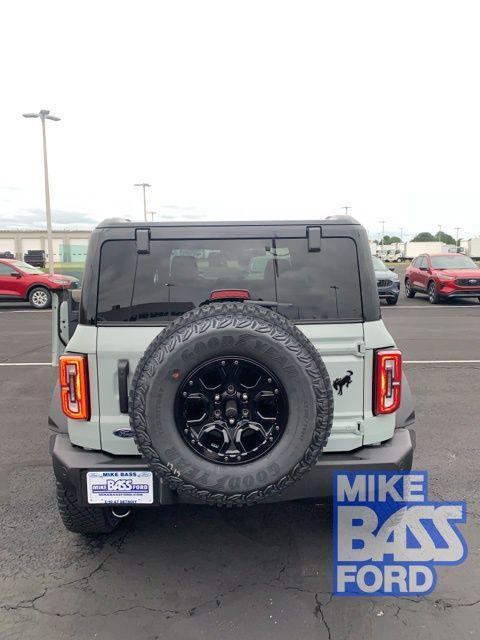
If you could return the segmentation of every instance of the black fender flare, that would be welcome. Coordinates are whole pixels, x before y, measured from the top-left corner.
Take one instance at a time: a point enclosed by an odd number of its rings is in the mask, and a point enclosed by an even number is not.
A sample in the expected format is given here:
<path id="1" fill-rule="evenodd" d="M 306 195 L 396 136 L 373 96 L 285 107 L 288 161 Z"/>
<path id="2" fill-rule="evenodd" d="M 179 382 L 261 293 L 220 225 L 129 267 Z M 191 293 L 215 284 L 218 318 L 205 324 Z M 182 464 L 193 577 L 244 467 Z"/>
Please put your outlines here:
<path id="1" fill-rule="evenodd" d="M 58 380 L 57 380 L 54 387 L 51 399 L 48 420 L 48 426 L 50 430 L 59 433 L 68 434 L 68 425 L 67 418 L 63 412 L 61 407 L 60 390 L 60 385 Z"/>
<path id="2" fill-rule="evenodd" d="M 415 421 L 415 411 L 411 389 L 404 371 L 402 377 L 402 390 L 401 403 L 399 408 L 395 414 L 395 428 L 404 428 L 412 425 Z"/>

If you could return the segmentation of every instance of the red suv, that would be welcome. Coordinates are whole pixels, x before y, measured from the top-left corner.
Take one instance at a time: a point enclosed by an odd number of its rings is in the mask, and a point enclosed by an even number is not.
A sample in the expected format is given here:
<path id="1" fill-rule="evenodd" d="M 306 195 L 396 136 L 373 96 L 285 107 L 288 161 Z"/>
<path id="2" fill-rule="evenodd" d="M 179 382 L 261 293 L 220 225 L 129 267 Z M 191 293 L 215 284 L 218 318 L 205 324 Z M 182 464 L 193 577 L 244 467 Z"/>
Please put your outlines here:
<path id="1" fill-rule="evenodd" d="M 21 261 L 9 259 L 0 259 L 0 301 L 10 300 L 19 301 L 29 301 L 32 306 L 37 309 L 45 309 L 51 306 L 52 297 L 51 291 L 69 288 L 77 288 L 79 284 L 79 279 L 69 276 L 57 274 L 50 275 L 37 268 Z"/>
<path id="2" fill-rule="evenodd" d="M 427 294 L 431 304 L 438 304 L 442 299 L 470 297 L 480 298 L 480 269 L 472 259 L 464 255 L 451 253 L 453 254 L 423 254 L 414 259 L 407 269 L 405 276 L 405 291 L 407 297 L 413 298 L 417 292 Z"/>

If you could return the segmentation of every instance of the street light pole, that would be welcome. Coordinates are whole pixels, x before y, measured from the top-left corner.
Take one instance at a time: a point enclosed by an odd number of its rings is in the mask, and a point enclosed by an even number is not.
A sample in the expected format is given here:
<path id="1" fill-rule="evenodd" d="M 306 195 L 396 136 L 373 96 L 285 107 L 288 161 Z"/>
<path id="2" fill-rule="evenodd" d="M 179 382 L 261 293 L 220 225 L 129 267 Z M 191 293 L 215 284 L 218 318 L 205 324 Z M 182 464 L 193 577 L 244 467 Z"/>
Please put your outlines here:
<path id="1" fill-rule="evenodd" d="M 146 194 L 146 189 L 147 187 L 151 187 L 151 185 L 147 183 L 137 183 L 133 186 L 140 187 L 142 187 L 143 191 L 143 200 L 144 216 L 144 220 L 147 221 L 147 215 Z"/>
<path id="2" fill-rule="evenodd" d="M 380 222 L 382 225 L 382 239 L 381 243 L 382 249 L 382 254 L 384 250 L 384 244 L 385 226 L 385 220 L 380 221 Z"/>
<path id="3" fill-rule="evenodd" d="M 352 208 L 351 206 L 344 206 L 340 208 L 346 209 L 345 210 L 345 215 L 348 215 L 348 210 Z"/>
<path id="4" fill-rule="evenodd" d="M 456 227 L 456 251 L 458 254 L 459 246 L 459 232 L 461 228 L 462 227 Z"/>
<path id="5" fill-rule="evenodd" d="M 59 121 L 61 118 L 51 115 L 49 110 L 42 109 L 39 113 L 29 113 L 23 114 L 23 117 L 28 118 L 40 118 L 42 126 L 43 152 L 44 168 L 45 194 L 45 205 L 46 213 L 47 235 L 48 259 L 48 266 L 50 275 L 54 274 L 53 243 L 51 212 L 49 186 L 48 164 L 47 155 L 46 132 L 45 120 Z"/>
<path id="6" fill-rule="evenodd" d="M 148 211 L 147 214 L 151 216 L 151 221 L 152 223 L 154 219 L 155 218 L 153 217 L 157 215 L 157 212 L 155 211 Z"/>
<path id="7" fill-rule="evenodd" d="M 53 249 L 53 240 L 51 216 L 50 194 L 49 189 L 48 162 L 47 158 L 46 137 L 45 117 L 41 117 L 43 144 L 44 168 L 45 192 L 46 222 L 47 222 L 47 236 L 48 254 L 49 258 L 48 262 L 50 275 L 54 274 Z"/>

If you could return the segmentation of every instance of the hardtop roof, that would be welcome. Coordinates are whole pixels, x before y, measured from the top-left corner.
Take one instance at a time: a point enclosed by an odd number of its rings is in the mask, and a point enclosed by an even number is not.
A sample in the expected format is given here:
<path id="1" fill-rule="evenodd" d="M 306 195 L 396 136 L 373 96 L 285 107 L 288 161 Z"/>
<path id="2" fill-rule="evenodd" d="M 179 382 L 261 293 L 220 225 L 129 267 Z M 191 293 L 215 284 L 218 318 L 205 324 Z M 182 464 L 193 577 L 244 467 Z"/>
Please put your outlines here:
<path id="1" fill-rule="evenodd" d="M 154 228 L 171 227 L 202 227 L 209 226 L 213 227 L 268 226 L 289 226 L 342 225 L 361 225 L 356 219 L 350 216 L 340 215 L 336 216 L 331 216 L 321 219 L 297 220 L 253 220 L 231 221 L 220 221 L 210 220 L 202 221 L 198 220 L 180 221 L 162 221 L 155 222 L 149 221 L 133 220 L 118 218 L 108 218 L 99 223 L 96 228 L 141 228 L 150 227 Z"/>
<path id="2" fill-rule="evenodd" d="M 135 221 L 118 218 L 109 218 L 100 223 L 92 232 L 86 261 L 80 310 L 80 324 L 96 324 L 98 286 L 102 248 L 109 241 L 129 240 L 142 243 L 164 239 L 193 241 L 216 238 L 222 239 L 226 236 L 247 241 L 251 238 L 307 238 L 309 227 L 321 227 L 321 238 L 347 237 L 355 243 L 357 250 L 358 267 L 360 275 L 364 321 L 376 321 L 380 319 L 380 310 L 378 292 L 366 230 L 354 217 L 342 215 L 336 215 L 323 218 L 302 220 L 252 220 L 232 221 L 196 220 L 155 222 Z M 148 234 L 138 233 L 147 230 Z M 142 251 L 136 251 L 141 255 Z"/>

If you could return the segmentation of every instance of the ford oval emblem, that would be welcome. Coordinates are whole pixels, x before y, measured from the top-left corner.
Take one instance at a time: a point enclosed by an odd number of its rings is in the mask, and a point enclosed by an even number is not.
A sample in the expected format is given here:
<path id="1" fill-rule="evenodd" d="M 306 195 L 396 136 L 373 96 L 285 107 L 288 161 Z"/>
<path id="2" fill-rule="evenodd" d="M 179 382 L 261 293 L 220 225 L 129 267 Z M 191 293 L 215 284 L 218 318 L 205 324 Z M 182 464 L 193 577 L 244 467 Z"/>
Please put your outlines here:
<path id="1" fill-rule="evenodd" d="M 113 432 L 115 436 L 122 438 L 133 438 L 133 430 L 128 428 L 120 428 L 122 429 L 118 429 Z"/>

